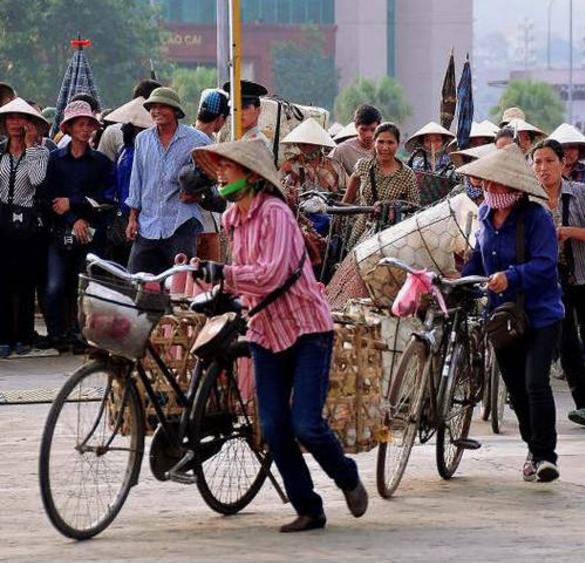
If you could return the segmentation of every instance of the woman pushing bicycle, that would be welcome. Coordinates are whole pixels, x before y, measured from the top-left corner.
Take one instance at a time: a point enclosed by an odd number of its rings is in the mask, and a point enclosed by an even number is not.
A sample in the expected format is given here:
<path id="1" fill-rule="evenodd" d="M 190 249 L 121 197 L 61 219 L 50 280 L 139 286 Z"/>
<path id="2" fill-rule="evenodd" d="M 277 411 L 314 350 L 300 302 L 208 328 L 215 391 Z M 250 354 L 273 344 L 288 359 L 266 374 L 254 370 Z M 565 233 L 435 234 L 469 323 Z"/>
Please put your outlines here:
<path id="1" fill-rule="evenodd" d="M 367 510 L 368 495 L 360 480 L 355 462 L 344 454 L 342 447 L 322 416 L 327 390 L 333 341 L 333 321 L 320 284 L 315 280 L 302 235 L 293 214 L 285 202 L 271 155 L 261 140 L 229 142 L 195 149 L 193 155 L 196 164 L 221 184 L 220 194 L 233 204 L 224 215 L 224 227 L 232 243 L 232 264 L 226 265 L 213 262 L 201 262 L 200 267 L 207 282 L 213 283 L 222 279 L 226 290 L 242 296 L 250 311 L 248 334 L 254 365 L 261 429 L 284 481 L 286 492 L 298 515 L 294 521 L 281 527 L 280 532 L 295 532 L 323 528 L 326 523 L 322 499 L 316 492 L 299 443 L 310 453 L 344 493 L 350 512 L 358 518 Z"/>

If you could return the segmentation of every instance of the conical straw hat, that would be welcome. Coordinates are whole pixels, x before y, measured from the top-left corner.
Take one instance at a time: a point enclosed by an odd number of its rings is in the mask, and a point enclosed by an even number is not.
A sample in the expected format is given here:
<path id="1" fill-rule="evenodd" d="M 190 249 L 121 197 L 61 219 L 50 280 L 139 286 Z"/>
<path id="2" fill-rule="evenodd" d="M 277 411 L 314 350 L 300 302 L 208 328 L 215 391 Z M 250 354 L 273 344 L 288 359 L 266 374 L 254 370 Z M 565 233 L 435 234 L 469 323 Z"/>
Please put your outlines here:
<path id="1" fill-rule="evenodd" d="M 549 198 L 526 162 L 525 156 L 517 144 L 513 143 L 503 148 L 495 151 L 475 161 L 458 168 L 457 172 L 462 175 L 473 176 L 484 180 L 496 182 L 509 187 L 536 197 L 544 199 Z"/>
<path id="2" fill-rule="evenodd" d="M 137 97 L 131 101 L 115 109 L 106 116 L 106 120 L 115 123 L 131 123 L 135 126 L 145 129 L 154 126 L 154 122 L 149 113 L 143 106 L 145 99 L 142 97 Z"/>
<path id="3" fill-rule="evenodd" d="M 329 135 L 333 138 L 338 134 L 340 133 L 343 128 L 342 124 L 338 122 L 334 122 L 329 128 L 328 131 Z"/>
<path id="4" fill-rule="evenodd" d="M 548 138 L 558 141 L 560 144 L 575 145 L 581 145 L 585 146 L 585 136 L 575 127 L 567 123 L 563 123 L 556 128 L 550 135 Z"/>
<path id="5" fill-rule="evenodd" d="M 467 162 L 481 158 L 497 150 L 494 143 L 487 144 L 463 150 L 451 152 L 450 157 L 454 165 L 457 167 L 461 166 Z"/>
<path id="6" fill-rule="evenodd" d="M 430 134 L 438 134 L 444 137 L 445 142 L 455 137 L 455 135 L 445 128 L 435 122 L 431 121 L 412 135 L 405 143 L 405 147 L 408 152 L 413 152 L 417 147 L 422 146 L 424 136 Z"/>
<path id="7" fill-rule="evenodd" d="M 486 119 L 479 123 L 483 126 L 491 128 L 492 131 L 494 135 L 496 135 L 500 129 L 497 125 L 489 120 Z"/>
<path id="8" fill-rule="evenodd" d="M 262 139 L 244 140 L 227 142 L 195 148 L 192 152 L 193 161 L 210 177 L 217 180 L 217 163 L 220 157 L 226 158 L 235 162 L 257 174 L 274 186 L 280 195 L 284 199 L 278 174 L 273 161 L 273 157 Z"/>
<path id="9" fill-rule="evenodd" d="M 494 126 L 488 122 L 484 121 L 480 123 L 474 122 L 473 121 L 470 133 L 470 138 L 476 138 L 480 137 L 495 138 L 498 128 L 496 128 L 494 132 Z"/>
<path id="10" fill-rule="evenodd" d="M 504 110 L 501 120 L 500 125 L 502 127 L 509 123 L 512 119 L 518 119 L 525 120 L 525 114 L 523 110 L 517 107 L 511 107 Z"/>
<path id="11" fill-rule="evenodd" d="M 335 143 L 339 143 L 350 138 L 357 136 L 357 132 L 354 121 L 352 121 L 342 128 L 334 138 Z"/>
<path id="12" fill-rule="evenodd" d="M 527 132 L 532 133 L 535 140 L 545 137 L 545 133 L 541 130 L 535 126 L 521 119 L 513 119 L 505 126 L 516 131 L 520 132 L 524 131 Z"/>
<path id="13" fill-rule="evenodd" d="M 310 117 L 301 123 L 290 132 L 281 142 L 284 144 L 309 144 L 333 148 L 336 146 L 333 140 L 327 132 L 314 118 Z"/>
<path id="14" fill-rule="evenodd" d="M 0 119 L 3 125 L 4 120 L 3 116 L 9 113 L 17 113 L 25 115 L 33 120 L 43 131 L 47 132 L 51 124 L 37 110 L 20 97 L 17 97 L 0 108 Z"/>

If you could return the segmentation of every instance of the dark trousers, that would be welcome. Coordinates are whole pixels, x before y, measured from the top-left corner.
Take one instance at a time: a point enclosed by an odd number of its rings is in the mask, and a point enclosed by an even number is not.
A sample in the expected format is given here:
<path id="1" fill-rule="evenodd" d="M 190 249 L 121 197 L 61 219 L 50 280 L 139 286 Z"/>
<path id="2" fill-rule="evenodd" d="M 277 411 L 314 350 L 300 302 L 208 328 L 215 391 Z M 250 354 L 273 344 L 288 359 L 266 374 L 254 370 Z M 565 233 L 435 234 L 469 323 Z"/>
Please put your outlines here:
<path id="1" fill-rule="evenodd" d="M 76 307 L 77 299 L 78 275 L 85 267 L 85 256 L 90 249 L 84 246 L 65 249 L 55 242 L 50 242 L 48 251 L 47 272 L 46 307 L 47 331 L 49 336 L 55 338 L 64 337 L 68 331 L 78 332 Z"/>
<path id="2" fill-rule="evenodd" d="M 254 363 L 261 428 L 283 480 L 288 497 L 298 514 L 314 516 L 321 514 L 323 510 L 322 498 L 315 492 L 312 479 L 297 440 L 310 452 L 326 473 L 343 490 L 354 489 L 359 481 L 356 463 L 344 454 L 342 446 L 323 418 L 322 412 L 327 393 L 333 337 L 333 333 L 319 333 L 301 336 L 292 347 L 282 352 L 274 353 L 256 344 L 251 345 Z"/>
<path id="3" fill-rule="evenodd" d="M 562 334 L 560 351 L 561 355 L 561 364 L 577 409 L 585 408 L 585 358 L 584 353 L 585 331 L 585 286 L 564 286 L 563 297 L 566 314 L 562 327 Z"/>
<path id="4" fill-rule="evenodd" d="M 37 272 L 37 261 L 38 255 L 35 237 L 28 240 L 19 240 L 3 237 L 1 254 L 2 258 L 2 272 L 0 276 L 0 344 L 14 345 L 18 342 L 26 344 L 32 344 L 34 328 L 34 291 Z"/>
<path id="5" fill-rule="evenodd" d="M 556 421 L 555 403 L 550 383 L 550 368 L 560 335 L 561 321 L 543 328 L 530 330 L 525 338 L 517 344 L 495 352 L 501 372 L 509 392 L 512 405 L 518 419 L 521 438 L 526 442 L 535 461 L 545 460 L 556 463 L 557 456 L 555 452 L 557 438 L 555 425 Z"/>
<path id="6" fill-rule="evenodd" d="M 147 239 L 138 234 L 132 246 L 128 263 L 128 268 L 131 273 L 144 272 L 158 274 L 173 266 L 176 254 L 183 253 L 189 258 L 196 256 L 197 236 L 202 230 L 201 223 L 196 219 L 191 219 L 182 224 L 171 237 L 164 239 Z"/>

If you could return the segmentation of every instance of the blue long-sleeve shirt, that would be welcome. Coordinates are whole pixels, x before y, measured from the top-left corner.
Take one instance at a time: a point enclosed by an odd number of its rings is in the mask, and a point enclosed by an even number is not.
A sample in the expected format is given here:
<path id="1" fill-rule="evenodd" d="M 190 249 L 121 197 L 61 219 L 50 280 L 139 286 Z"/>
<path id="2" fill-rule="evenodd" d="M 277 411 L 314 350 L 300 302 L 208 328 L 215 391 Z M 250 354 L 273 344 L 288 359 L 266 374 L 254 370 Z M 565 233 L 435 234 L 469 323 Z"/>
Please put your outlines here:
<path id="1" fill-rule="evenodd" d="M 180 169 L 191 161 L 191 152 L 196 147 L 209 144 L 208 136 L 190 127 L 179 124 L 172 140 L 166 149 L 162 145 L 156 127 L 152 127 L 138 134 L 136 138 L 134 157 L 130 181 L 129 195 L 125 202 L 128 207 L 138 210 L 139 233 L 144 238 L 157 240 L 170 238 L 177 229 L 187 220 L 195 218 L 201 223 L 201 208 L 197 204 L 181 202 L 179 198 L 180 187 L 178 177 Z"/>
<path id="2" fill-rule="evenodd" d="M 529 202 L 524 208 L 525 260 L 522 264 L 518 264 L 516 249 L 516 233 L 520 209 L 516 205 L 499 229 L 495 229 L 491 215 L 491 209 L 484 204 L 479 208 L 479 217 L 481 224 L 477 237 L 477 243 L 472 256 L 463 269 L 463 275 L 481 275 L 488 276 L 498 272 L 504 272 L 508 280 L 508 288 L 500 294 L 489 291 L 489 307 L 492 309 L 506 302 L 516 301 L 518 290 L 523 291 L 525 298 L 525 309 L 532 328 L 543 328 L 563 318 L 564 312 L 557 270 L 558 249 L 556 231 L 550 213 L 537 203 Z"/>

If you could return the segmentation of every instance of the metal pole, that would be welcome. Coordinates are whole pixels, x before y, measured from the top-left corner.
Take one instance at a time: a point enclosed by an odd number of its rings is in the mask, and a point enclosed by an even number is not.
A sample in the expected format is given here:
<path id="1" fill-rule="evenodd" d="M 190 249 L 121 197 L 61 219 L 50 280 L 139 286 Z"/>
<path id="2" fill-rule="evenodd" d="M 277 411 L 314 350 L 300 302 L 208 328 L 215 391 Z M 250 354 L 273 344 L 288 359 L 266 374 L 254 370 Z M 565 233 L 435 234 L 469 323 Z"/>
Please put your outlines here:
<path id="1" fill-rule="evenodd" d="M 240 0 L 230 0 L 230 21 L 230 57 L 231 61 L 230 72 L 231 90 L 230 94 L 231 106 L 232 129 L 231 136 L 232 140 L 240 139 L 242 133 L 241 118 L 241 89 L 240 76 L 241 56 L 240 52 L 241 42 L 241 21 Z"/>
<path id="2" fill-rule="evenodd" d="M 216 62 L 218 78 L 218 87 L 221 87 L 229 78 L 228 62 L 229 60 L 229 17 L 228 0 L 216 0 L 217 23 L 216 40 Z"/>
<path id="3" fill-rule="evenodd" d="M 569 0 L 569 80 L 568 103 L 568 122 L 573 125 L 573 0 Z"/>
<path id="4" fill-rule="evenodd" d="M 548 7 L 547 31 L 547 69 L 551 69 L 551 10 L 554 0 L 549 0 Z"/>

